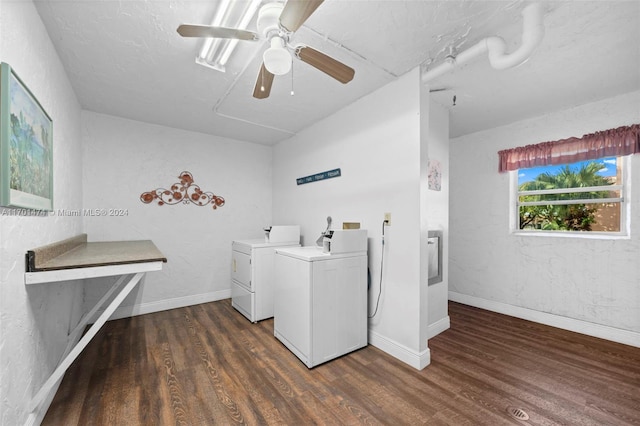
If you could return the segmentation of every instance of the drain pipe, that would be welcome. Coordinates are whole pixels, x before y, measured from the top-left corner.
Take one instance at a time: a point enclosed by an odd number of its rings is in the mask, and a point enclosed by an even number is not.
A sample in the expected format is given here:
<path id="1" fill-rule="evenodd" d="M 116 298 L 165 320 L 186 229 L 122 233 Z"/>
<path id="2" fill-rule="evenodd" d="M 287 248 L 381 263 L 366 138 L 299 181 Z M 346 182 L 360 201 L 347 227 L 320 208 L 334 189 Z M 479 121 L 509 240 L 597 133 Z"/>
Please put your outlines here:
<path id="1" fill-rule="evenodd" d="M 434 68 L 427 71 L 422 74 L 422 82 L 427 83 L 451 70 L 455 67 L 463 64 L 478 56 L 488 52 L 488 56 L 490 63 L 494 69 L 502 70 L 519 65 L 526 61 L 534 50 L 542 41 L 544 34 L 543 15 L 544 15 L 542 6 L 538 3 L 534 3 L 525 7 L 522 12 L 523 18 L 523 25 L 522 44 L 517 50 L 510 54 L 506 54 L 506 43 L 501 37 L 495 36 L 487 37 L 471 47 L 455 56 L 449 56 L 446 61 Z"/>

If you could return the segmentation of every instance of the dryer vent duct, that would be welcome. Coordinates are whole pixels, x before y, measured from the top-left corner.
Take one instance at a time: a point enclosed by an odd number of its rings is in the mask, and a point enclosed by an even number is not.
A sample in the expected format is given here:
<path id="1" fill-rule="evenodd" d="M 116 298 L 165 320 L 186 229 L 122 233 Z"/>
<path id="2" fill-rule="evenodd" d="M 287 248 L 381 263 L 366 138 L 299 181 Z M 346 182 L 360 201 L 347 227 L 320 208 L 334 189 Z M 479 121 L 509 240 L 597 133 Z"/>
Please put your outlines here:
<path id="1" fill-rule="evenodd" d="M 490 63 L 494 69 L 502 70 L 519 65 L 526 61 L 542 40 L 544 36 L 543 14 L 543 9 L 540 3 L 535 3 L 527 6 L 522 10 L 523 20 L 523 25 L 522 44 L 517 50 L 509 54 L 506 53 L 506 43 L 501 37 L 495 36 L 487 37 L 468 49 L 456 55 L 454 60 L 447 60 L 436 67 L 427 71 L 422 74 L 422 82 L 427 83 L 451 70 L 456 66 L 461 65 L 482 54 L 487 53 Z"/>

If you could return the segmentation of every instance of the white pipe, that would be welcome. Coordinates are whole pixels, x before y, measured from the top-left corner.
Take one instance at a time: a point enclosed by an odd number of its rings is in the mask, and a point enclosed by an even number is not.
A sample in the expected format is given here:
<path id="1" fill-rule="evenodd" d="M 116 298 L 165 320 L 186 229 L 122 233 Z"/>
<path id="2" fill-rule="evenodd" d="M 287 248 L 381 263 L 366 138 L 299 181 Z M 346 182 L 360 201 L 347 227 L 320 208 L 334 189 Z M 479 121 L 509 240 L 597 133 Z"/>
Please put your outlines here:
<path id="1" fill-rule="evenodd" d="M 501 70 L 513 67 L 521 64 L 526 61 L 534 50 L 539 44 L 544 36 L 543 13 L 543 9 L 540 3 L 529 4 L 522 12 L 523 18 L 523 27 L 522 44 L 516 51 L 510 54 L 506 54 L 506 43 L 501 37 L 495 36 L 485 38 L 473 46 L 457 55 L 454 60 L 444 62 L 436 67 L 427 71 L 422 74 L 422 82 L 426 83 L 446 73 L 455 67 L 461 65 L 482 54 L 488 52 L 489 61 L 493 68 Z"/>

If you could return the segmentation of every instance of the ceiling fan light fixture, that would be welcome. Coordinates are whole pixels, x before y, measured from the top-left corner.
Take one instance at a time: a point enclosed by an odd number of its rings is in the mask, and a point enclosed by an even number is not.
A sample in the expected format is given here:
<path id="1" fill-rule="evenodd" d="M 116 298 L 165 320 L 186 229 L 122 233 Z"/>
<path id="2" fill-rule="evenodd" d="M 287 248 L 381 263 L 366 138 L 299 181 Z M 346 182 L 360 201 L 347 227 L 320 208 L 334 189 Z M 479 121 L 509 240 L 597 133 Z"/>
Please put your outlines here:
<path id="1" fill-rule="evenodd" d="M 292 57 L 285 47 L 284 40 L 281 38 L 276 36 L 270 40 L 271 47 L 264 52 L 263 56 L 263 60 L 266 70 L 275 75 L 286 75 L 291 69 Z"/>

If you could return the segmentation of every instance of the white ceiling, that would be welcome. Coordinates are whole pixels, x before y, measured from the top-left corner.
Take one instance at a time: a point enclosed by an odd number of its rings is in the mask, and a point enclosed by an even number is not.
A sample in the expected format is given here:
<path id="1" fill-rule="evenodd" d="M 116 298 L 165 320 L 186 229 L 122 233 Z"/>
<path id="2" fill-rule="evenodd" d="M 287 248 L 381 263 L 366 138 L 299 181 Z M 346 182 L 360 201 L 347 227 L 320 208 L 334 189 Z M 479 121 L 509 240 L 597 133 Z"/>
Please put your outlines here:
<path id="1" fill-rule="evenodd" d="M 345 86 L 299 60 L 294 60 L 293 75 L 276 76 L 270 97 L 261 101 L 251 96 L 266 43 L 241 42 L 224 74 L 194 63 L 202 41 L 180 37 L 175 30 L 180 23 L 209 24 L 216 8 L 216 0 L 34 0 L 83 109 L 199 132 L 269 145 L 288 137 L 397 78 L 417 66 L 438 66 L 451 44 L 462 51 L 483 38 L 495 35 L 505 38 L 510 53 L 521 44 L 523 1 L 326 0 L 294 35 L 291 42 L 307 44 L 355 68 L 355 79 Z M 505 71 L 494 71 L 483 56 L 430 83 L 430 89 L 448 89 L 432 93 L 435 100 L 450 108 L 452 137 L 640 89 L 640 1 L 545 1 L 545 38 L 527 63 Z M 293 84 L 295 96 L 289 95 Z M 455 94 L 456 106 L 451 105 Z"/>

